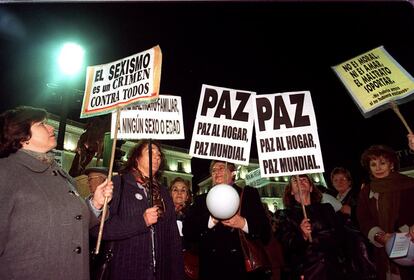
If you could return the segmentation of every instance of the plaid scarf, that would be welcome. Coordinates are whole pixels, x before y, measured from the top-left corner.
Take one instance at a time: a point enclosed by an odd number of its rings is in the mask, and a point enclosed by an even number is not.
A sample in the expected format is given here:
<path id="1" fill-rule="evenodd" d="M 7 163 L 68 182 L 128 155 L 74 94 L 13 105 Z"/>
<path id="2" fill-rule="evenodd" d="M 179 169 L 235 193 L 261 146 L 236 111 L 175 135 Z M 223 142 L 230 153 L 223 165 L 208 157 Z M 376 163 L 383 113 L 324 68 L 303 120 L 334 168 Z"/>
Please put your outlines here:
<path id="1" fill-rule="evenodd" d="M 158 213 L 159 217 L 162 217 L 165 211 L 165 204 L 160 191 L 160 186 L 158 182 L 155 178 L 153 178 L 152 183 L 152 198 L 153 206 L 157 206 L 158 208 Z M 147 197 L 149 193 L 150 195 L 150 181 L 148 177 L 142 175 L 142 173 L 138 170 L 133 168 L 132 173 L 137 183 L 144 187 Z"/>

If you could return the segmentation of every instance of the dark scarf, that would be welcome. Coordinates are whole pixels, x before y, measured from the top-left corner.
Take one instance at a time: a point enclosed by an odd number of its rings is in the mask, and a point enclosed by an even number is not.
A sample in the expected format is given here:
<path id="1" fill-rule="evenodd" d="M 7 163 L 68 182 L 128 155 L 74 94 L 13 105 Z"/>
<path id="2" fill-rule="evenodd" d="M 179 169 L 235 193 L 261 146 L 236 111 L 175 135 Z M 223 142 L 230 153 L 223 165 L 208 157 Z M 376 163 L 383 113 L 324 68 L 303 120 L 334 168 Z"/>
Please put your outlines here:
<path id="1" fill-rule="evenodd" d="M 165 206 L 164 201 L 161 195 L 160 188 L 160 186 L 157 180 L 153 177 L 152 184 L 152 198 L 153 206 L 158 206 L 158 213 L 159 217 L 162 217 L 165 211 Z M 150 194 L 150 182 L 149 178 L 143 175 L 140 171 L 136 169 L 132 169 L 132 173 L 137 183 L 138 183 L 144 187 L 147 195 Z"/>
<path id="2" fill-rule="evenodd" d="M 379 193 L 378 203 L 379 221 L 380 226 L 384 231 L 388 232 L 392 232 L 396 231 L 395 224 L 398 218 L 400 209 L 400 200 L 401 192 L 410 189 L 414 188 L 414 179 L 396 172 L 392 172 L 388 177 L 379 179 L 373 178 L 370 184 L 370 187 L 373 192 Z"/>

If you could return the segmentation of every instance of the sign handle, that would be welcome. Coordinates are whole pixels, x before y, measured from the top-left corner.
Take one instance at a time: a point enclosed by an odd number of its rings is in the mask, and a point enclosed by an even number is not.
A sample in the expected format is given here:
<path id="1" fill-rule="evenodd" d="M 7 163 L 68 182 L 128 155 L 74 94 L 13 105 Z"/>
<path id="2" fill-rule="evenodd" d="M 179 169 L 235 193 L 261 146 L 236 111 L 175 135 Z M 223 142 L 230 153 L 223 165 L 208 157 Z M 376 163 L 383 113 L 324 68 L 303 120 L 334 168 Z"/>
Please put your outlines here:
<path id="1" fill-rule="evenodd" d="M 409 134 L 413 134 L 413 133 L 406 121 L 402 114 L 401 114 L 397 105 L 393 100 L 392 102 L 391 100 L 390 105 L 393 110 L 397 115 L 400 119 L 406 128 Z"/>
<path id="2" fill-rule="evenodd" d="M 116 122 L 114 136 L 112 144 L 111 157 L 110 161 L 110 165 L 108 173 L 108 181 L 111 181 L 113 168 L 114 160 L 116 145 L 118 134 L 120 119 L 120 109 L 118 106 L 116 113 Z M 108 203 L 108 197 L 105 197 L 103 209 L 101 216 L 101 220 L 100 223 L 98 236 L 95 251 L 95 255 L 99 254 L 99 250 L 102 238 L 104 224 L 107 213 Z"/>
<path id="3" fill-rule="evenodd" d="M 299 175 L 295 175 L 296 179 L 300 201 L 302 208 L 303 214 L 305 219 L 308 219 L 305 207 L 303 201 L 302 192 L 301 194 L 300 186 Z M 312 243 L 312 237 L 310 233 L 309 236 L 309 242 Z"/>

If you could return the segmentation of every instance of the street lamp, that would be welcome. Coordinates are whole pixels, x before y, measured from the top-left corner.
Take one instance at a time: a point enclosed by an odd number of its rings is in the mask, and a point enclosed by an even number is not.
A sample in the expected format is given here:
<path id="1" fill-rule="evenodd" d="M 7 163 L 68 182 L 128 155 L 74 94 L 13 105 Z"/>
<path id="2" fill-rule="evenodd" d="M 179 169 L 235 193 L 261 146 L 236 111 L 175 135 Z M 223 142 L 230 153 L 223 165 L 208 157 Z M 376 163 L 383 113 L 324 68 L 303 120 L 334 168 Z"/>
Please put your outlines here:
<path id="1" fill-rule="evenodd" d="M 84 52 L 83 48 L 77 44 L 72 42 L 63 44 L 58 57 L 58 63 L 60 71 L 68 78 L 71 78 L 77 74 L 81 69 L 83 64 Z M 62 96 L 61 105 L 60 120 L 58 132 L 57 146 L 56 149 L 60 150 L 64 150 L 64 140 L 66 127 L 66 123 L 68 108 L 68 95 L 64 92 L 60 95 Z"/>

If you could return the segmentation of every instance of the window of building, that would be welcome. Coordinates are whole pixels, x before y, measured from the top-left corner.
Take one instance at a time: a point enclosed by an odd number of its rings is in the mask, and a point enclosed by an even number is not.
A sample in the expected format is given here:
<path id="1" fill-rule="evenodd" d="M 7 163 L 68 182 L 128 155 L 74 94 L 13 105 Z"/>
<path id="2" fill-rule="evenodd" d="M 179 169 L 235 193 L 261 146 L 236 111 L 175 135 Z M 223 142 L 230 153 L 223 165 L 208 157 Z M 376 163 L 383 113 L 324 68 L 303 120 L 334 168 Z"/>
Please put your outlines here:
<path id="1" fill-rule="evenodd" d="M 184 170 L 183 166 L 183 162 L 182 161 L 178 161 L 177 164 L 177 169 L 178 171 L 183 172 Z"/>

